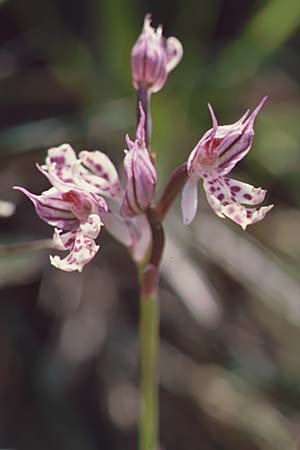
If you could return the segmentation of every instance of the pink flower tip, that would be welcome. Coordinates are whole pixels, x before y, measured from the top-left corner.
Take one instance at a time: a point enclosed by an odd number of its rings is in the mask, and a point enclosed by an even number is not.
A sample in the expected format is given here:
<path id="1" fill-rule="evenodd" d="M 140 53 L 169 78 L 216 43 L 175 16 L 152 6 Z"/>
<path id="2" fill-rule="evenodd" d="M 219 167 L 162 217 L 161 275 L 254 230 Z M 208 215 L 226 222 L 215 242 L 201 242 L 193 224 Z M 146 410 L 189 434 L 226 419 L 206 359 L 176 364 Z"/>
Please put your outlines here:
<path id="1" fill-rule="evenodd" d="M 174 69 L 181 59 L 183 54 L 182 45 L 176 38 L 172 37 L 165 39 L 162 34 L 162 25 L 158 26 L 156 29 L 151 26 L 151 15 L 147 14 L 144 20 L 144 24 L 142 32 L 132 49 L 131 56 L 131 62 L 133 85 L 137 90 L 142 85 L 146 86 L 152 92 L 158 92 L 164 86 L 169 72 Z"/>

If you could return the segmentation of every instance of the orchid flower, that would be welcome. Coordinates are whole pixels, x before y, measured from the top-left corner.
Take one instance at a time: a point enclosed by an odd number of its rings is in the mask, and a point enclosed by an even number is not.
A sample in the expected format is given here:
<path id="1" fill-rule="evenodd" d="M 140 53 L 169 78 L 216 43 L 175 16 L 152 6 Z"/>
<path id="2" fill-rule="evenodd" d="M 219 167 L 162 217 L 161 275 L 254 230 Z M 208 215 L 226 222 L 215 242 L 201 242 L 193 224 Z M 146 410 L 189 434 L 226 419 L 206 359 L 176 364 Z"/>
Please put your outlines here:
<path id="1" fill-rule="evenodd" d="M 68 272 L 76 270 L 81 272 L 83 268 L 95 255 L 100 247 L 96 245 L 95 240 L 99 234 L 103 224 L 101 220 L 101 214 L 107 212 L 107 206 L 105 200 L 101 197 L 95 194 L 84 193 L 76 190 L 70 190 L 66 192 L 62 192 L 53 187 L 39 195 L 36 195 L 21 187 L 14 187 L 21 191 L 31 200 L 35 207 L 37 213 L 40 218 L 50 225 L 56 227 L 54 232 L 53 241 L 54 248 L 65 251 L 69 249 L 70 253 L 63 260 L 58 256 L 50 256 L 51 264 L 58 268 Z"/>
<path id="2" fill-rule="evenodd" d="M 255 132 L 253 127 L 256 116 L 266 101 L 266 96 L 251 114 L 247 111 L 238 121 L 231 125 L 219 126 L 213 110 L 210 104 L 208 106 L 212 117 L 213 127 L 205 133 L 189 156 L 187 164 L 188 178 L 182 193 L 182 209 L 184 224 L 190 224 L 193 220 L 197 211 L 198 199 L 197 189 L 199 180 L 202 179 L 205 192 L 210 205 L 219 217 L 227 217 L 246 229 L 247 225 L 255 223 L 263 219 L 273 205 L 258 208 L 248 207 L 258 205 L 265 200 L 266 191 L 260 188 L 256 188 L 248 184 L 225 177 L 250 150 Z"/>
<path id="3" fill-rule="evenodd" d="M 44 166 L 36 166 L 49 180 L 53 187 L 40 195 L 32 194 L 25 189 L 17 187 L 32 201 L 39 216 L 49 224 L 60 229 L 55 230 L 53 240 L 54 246 L 61 250 L 71 249 L 70 255 L 62 261 L 58 256 L 51 257 L 51 263 L 60 269 L 68 271 L 75 270 L 81 271 L 83 266 L 95 255 L 99 248 L 94 241 L 97 237 L 103 224 L 111 235 L 127 247 L 131 247 L 133 258 L 137 261 L 144 259 L 151 241 L 151 230 L 144 213 L 153 199 L 156 183 L 156 172 L 146 145 L 144 131 L 145 115 L 140 105 L 140 120 L 136 134 L 136 138 L 133 143 L 128 136 L 126 138 L 129 150 L 125 154 L 124 167 L 127 178 L 125 190 L 122 188 L 116 168 L 108 156 L 99 151 L 81 151 L 78 159 L 75 152 L 69 144 L 64 144 L 58 147 L 49 148 Z M 68 232 L 62 235 L 62 230 Z M 108 201 L 111 207 L 107 206 Z"/>
<path id="4" fill-rule="evenodd" d="M 147 14 L 144 20 L 144 24 L 142 32 L 134 46 L 131 53 L 131 61 L 133 84 L 135 89 L 139 89 L 140 84 L 146 86 L 152 93 L 158 92 L 164 85 L 170 71 L 174 69 L 181 59 L 183 54 L 182 44 L 174 37 L 164 38 L 162 34 L 162 28 L 161 24 L 156 30 L 151 26 L 151 15 Z"/>

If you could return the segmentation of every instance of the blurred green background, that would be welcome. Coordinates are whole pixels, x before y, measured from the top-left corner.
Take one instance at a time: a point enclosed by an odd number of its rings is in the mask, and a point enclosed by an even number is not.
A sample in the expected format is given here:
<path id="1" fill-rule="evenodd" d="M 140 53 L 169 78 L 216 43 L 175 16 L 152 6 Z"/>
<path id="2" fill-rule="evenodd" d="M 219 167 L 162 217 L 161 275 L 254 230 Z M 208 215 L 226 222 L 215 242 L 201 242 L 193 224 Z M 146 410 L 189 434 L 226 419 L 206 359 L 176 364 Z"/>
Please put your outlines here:
<path id="1" fill-rule="evenodd" d="M 152 11 L 154 24 L 163 23 L 166 36 L 173 35 L 180 39 L 184 48 L 184 59 L 170 75 L 165 88 L 152 99 L 153 127 L 153 147 L 156 151 L 161 190 L 170 172 L 186 159 L 195 144 L 211 124 L 206 102 L 212 102 L 221 125 L 233 123 L 249 108 L 253 109 L 265 94 L 270 96 L 255 124 L 256 135 L 252 150 L 233 172 L 233 177 L 268 189 L 267 203 L 274 203 L 275 207 L 264 221 L 243 232 L 234 224 L 216 217 L 201 193 L 200 210 L 192 226 L 183 227 L 177 203 L 166 220 L 167 242 L 161 286 L 161 445 L 164 450 L 293 450 L 300 448 L 300 365 L 299 351 L 300 329 L 300 196 L 300 115 L 299 0 L 136 1 L 132 0 L 0 0 L 0 199 L 14 202 L 17 206 L 15 216 L 0 219 L 0 448 L 39 450 L 131 450 L 137 448 L 138 364 L 137 320 L 138 316 L 136 272 L 127 252 L 104 233 L 98 257 L 80 274 L 67 274 L 50 267 L 47 250 L 32 252 L 18 246 L 20 242 L 51 237 L 52 229 L 37 218 L 27 199 L 10 188 L 20 184 L 37 193 L 48 188 L 47 182 L 35 167 L 35 161 L 42 162 L 48 147 L 68 142 L 76 149 L 100 149 L 108 153 L 116 164 L 121 164 L 126 132 L 134 133 L 135 93 L 132 87 L 129 61 L 131 48 L 141 30 L 144 14 Z M 17 244 L 9 251 L 6 244 Z"/>

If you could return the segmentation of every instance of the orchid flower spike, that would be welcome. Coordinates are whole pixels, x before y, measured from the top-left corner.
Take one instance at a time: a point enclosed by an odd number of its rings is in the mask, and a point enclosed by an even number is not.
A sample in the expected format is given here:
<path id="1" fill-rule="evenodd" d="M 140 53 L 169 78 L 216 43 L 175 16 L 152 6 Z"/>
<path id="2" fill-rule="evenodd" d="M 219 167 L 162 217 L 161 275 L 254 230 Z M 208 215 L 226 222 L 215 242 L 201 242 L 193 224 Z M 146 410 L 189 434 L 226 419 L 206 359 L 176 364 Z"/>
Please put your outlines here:
<path id="1" fill-rule="evenodd" d="M 151 26 L 151 15 L 147 14 L 144 20 L 144 24 L 142 32 L 134 46 L 131 53 L 131 61 L 133 84 L 136 90 L 142 84 L 147 87 L 153 93 L 157 92 L 164 86 L 169 72 L 174 69 L 181 59 L 183 54 L 182 46 L 179 40 L 174 37 L 164 38 L 162 34 L 162 28 L 161 24 L 156 30 Z"/>
<path id="2" fill-rule="evenodd" d="M 122 216 L 127 217 L 133 217 L 144 213 L 152 201 L 154 196 L 157 180 L 157 174 L 150 155 L 149 151 L 146 146 L 145 139 L 145 115 L 141 103 L 139 104 L 140 112 L 140 120 L 136 132 L 136 138 L 133 143 L 127 135 L 126 138 L 128 148 L 125 152 L 124 164 L 124 168 L 126 176 L 126 183 L 123 200 L 120 211 Z"/>
<path id="3" fill-rule="evenodd" d="M 263 219 L 273 206 L 271 205 L 259 208 L 252 208 L 263 202 L 266 194 L 265 190 L 225 177 L 250 150 L 255 132 L 253 126 L 256 117 L 268 97 L 264 97 L 260 103 L 248 118 L 249 112 L 248 110 L 238 121 L 231 125 L 219 126 L 212 107 L 208 104 L 214 126 L 205 133 L 189 156 L 187 164 L 188 178 L 182 193 L 182 209 L 184 224 L 190 224 L 193 220 L 197 211 L 198 199 L 198 181 L 202 179 L 205 192 L 210 205 L 219 217 L 227 217 L 246 229 L 247 225 L 255 223 Z"/>

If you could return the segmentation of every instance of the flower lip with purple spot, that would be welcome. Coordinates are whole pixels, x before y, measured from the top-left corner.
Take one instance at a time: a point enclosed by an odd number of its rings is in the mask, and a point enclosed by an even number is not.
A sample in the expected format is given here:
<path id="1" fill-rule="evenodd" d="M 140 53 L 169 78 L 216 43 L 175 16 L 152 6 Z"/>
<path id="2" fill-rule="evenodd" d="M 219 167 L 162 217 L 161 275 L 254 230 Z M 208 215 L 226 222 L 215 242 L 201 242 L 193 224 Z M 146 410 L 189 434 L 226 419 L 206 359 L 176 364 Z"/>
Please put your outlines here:
<path id="1" fill-rule="evenodd" d="M 224 177 L 233 169 L 237 162 L 247 154 L 251 147 L 254 135 L 253 124 L 258 113 L 268 97 L 264 97 L 250 116 L 248 111 L 238 121 L 231 125 L 219 126 L 214 111 L 209 104 L 209 109 L 212 117 L 213 127 L 205 133 L 189 156 L 187 165 L 188 171 L 188 180 L 184 188 L 181 203 L 184 223 L 189 224 L 195 217 L 197 206 L 197 191 L 196 186 L 200 179 L 203 179 L 205 192 L 209 203 L 219 217 L 227 217 L 237 223 L 244 229 L 249 225 L 263 219 L 272 206 L 257 208 L 252 208 L 264 201 L 266 191 L 260 188 L 255 188 L 250 185 Z M 244 206 L 245 204 L 253 207 Z"/>

